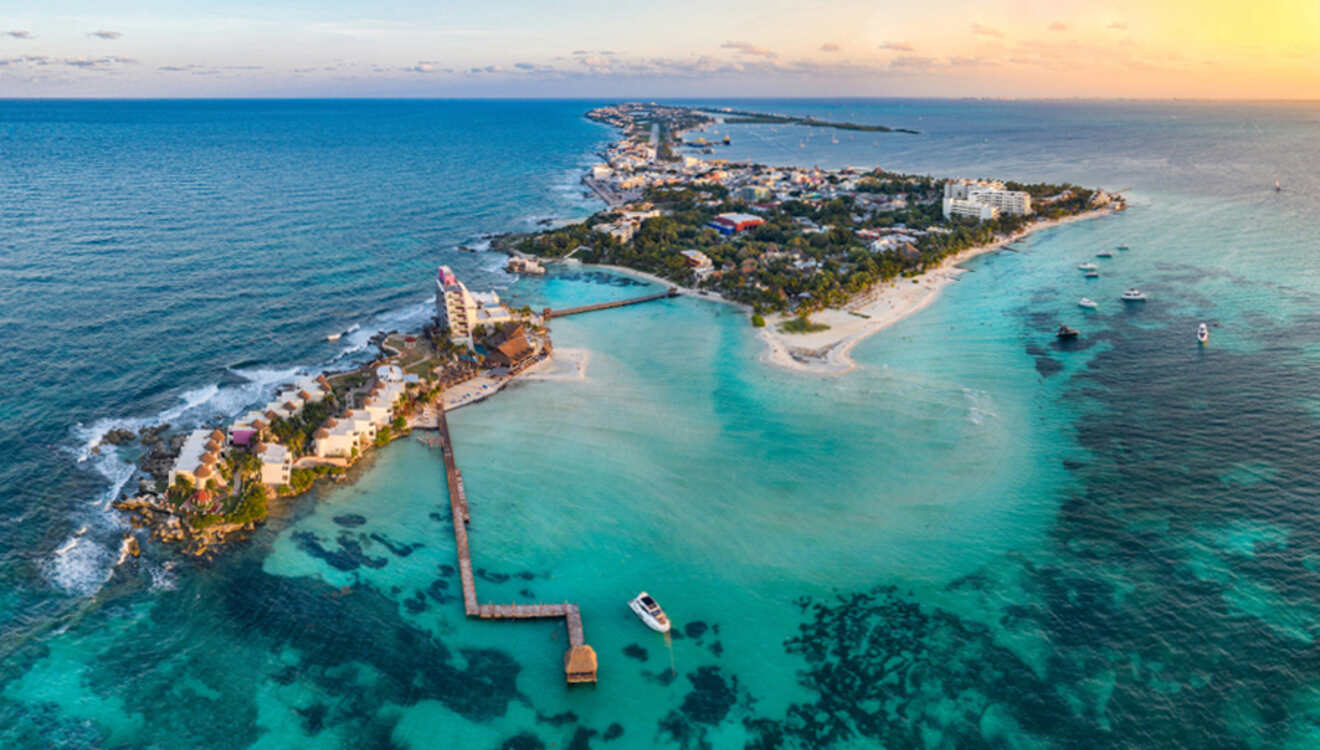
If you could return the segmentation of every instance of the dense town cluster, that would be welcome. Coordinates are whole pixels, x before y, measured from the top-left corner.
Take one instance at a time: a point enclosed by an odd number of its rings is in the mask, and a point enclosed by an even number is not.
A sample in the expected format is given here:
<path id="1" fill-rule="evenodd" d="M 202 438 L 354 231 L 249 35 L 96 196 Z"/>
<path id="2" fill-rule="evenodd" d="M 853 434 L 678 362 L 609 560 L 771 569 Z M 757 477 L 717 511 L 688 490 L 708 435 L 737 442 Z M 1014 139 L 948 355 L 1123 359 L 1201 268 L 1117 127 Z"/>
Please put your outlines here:
<path id="1" fill-rule="evenodd" d="M 652 131 L 638 124 L 659 118 L 651 105 L 621 105 L 593 112 L 593 117 L 624 129 L 624 138 L 612 146 L 585 181 L 612 205 L 582 223 L 525 237 L 515 248 L 529 255 L 627 266 L 752 305 L 758 312 L 806 312 L 840 305 L 884 280 L 917 274 L 957 252 L 1007 236 L 1039 220 L 1059 218 L 1108 205 L 1121 197 L 1072 185 L 1004 183 L 986 180 L 946 180 L 882 170 L 781 168 L 687 155 L 663 158 Z M 671 137 L 678 137 L 676 108 L 663 108 Z"/>

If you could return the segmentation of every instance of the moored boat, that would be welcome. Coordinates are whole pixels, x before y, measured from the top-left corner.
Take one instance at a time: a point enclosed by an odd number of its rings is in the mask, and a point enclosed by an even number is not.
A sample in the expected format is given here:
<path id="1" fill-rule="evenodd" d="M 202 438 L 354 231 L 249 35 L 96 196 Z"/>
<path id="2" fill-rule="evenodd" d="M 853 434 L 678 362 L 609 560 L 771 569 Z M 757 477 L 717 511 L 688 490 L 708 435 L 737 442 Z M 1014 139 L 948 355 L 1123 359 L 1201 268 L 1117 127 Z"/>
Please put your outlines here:
<path id="1" fill-rule="evenodd" d="M 1208 342 L 1210 335 L 1208 326 L 1204 323 L 1201 323 L 1198 328 L 1197 333 L 1197 339 L 1199 343 L 1203 345 Z"/>
<path id="2" fill-rule="evenodd" d="M 1084 297 L 1079 300 L 1078 304 L 1080 307 L 1093 310 L 1098 308 L 1098 304 L 1093 300 L 1087 297 Z"/>
<path id="3" fill-rule="evenodd" d="M 1103 250 L 1097 253 L 1097 257 L 1102 258 L 1110 258 L 1114 257 L 1113 252 L 1107 250 Z"/>
<path id="4" fill-rule="evenodd" d="M 1084 277 L 1093 279 L 1094 278 L 1099 278 L 1100 276 L 1099 272 L 1095 270 L 1089 270 L 1084 273 Z"/>
<path id="5" fill-rule="evenodd" d="M 1135 288 L 1130 288 L 1121 294 L 1121 299 L 1126 302 L 1145 302 L 1147 299 L 1146 295 L 1142 292 Z"/>
<path id="6" fill-rule="evenodd" d="M 1083 271 L 1094 271 L 1098 270 L 1098 266 L 1093 263 L 1087 262 L 1078 265 L 1077 268 Z"/>
<path id="7" fill-rule="evenodd" d="M 643 591 L 629 602 L 629 606 L 646 625 L 657 632 L 665 633 L 670 630 L 670 621 L 660 606 L 647 592 Z"/>
<path id="8" fill-rule="evenodd" d="M 327 335 L 326 338 L 327 341 L 332 342 L 338 341 L 341 337 L 343 333 L 332 333 L 334 334 Z"/>

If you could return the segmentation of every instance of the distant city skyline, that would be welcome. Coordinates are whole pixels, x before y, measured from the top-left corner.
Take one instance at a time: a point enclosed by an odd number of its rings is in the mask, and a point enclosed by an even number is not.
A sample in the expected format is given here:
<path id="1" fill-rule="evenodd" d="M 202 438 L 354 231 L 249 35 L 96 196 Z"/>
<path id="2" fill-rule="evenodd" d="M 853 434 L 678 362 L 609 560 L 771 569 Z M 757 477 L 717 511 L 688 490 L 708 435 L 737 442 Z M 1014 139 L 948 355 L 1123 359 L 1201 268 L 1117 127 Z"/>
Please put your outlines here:
<path id="1" fill-rule="evenodd" d="M 677 0 L 623 8 L 572 0 L 552 6 L 521 1 L 443 7 L 407 0 L 368 5 L 342 1 L 192 2 L 187 9 L 163 0 L 55 0 L 0 18 L 0 97 L 209 97 L 214 96 L 545 97 L 920 96 L 1314 99 L 1320 91 L 1320 4 L 1310 0 L 1265 0 L 1255 3 L 1118 0 L 1102 5 L 1024 0 L 941 0 L 901 4 L 846 0 L 825 4 L 735 0 L 716 5 Z"/>

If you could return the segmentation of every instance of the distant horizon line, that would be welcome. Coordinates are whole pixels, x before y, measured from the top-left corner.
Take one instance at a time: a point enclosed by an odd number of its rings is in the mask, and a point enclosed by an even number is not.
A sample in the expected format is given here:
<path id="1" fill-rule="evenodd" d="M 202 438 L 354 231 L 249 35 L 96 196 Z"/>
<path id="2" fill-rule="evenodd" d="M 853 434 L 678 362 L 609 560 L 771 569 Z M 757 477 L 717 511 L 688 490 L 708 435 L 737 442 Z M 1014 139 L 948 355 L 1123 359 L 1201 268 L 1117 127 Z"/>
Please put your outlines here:
<path id="1" fill-rule="evenodd" d="M 1319 103 L 1320 97 L 1299 98 L 1177 97 L 1117 97 L 1083 96 L 1062 97 L 1034 96 L 883 96 L 861 95 L 815 96 L 740 95 L 734 96 L 512 96 L 305 96 L 245 95 L 241 96 L 112 96 L 103 97 L 0 96 L 0 102 L 30 102 L 53 101 L 76 102 L 257 101 L 549 101 L 577 102 L 626 101 L 753 101 L 764 100 L 817 102 L 850 100 L 855 101 L 930 101 L 1023 102 L 1176 102 L 1199 103 L 1280 104 Z"/>

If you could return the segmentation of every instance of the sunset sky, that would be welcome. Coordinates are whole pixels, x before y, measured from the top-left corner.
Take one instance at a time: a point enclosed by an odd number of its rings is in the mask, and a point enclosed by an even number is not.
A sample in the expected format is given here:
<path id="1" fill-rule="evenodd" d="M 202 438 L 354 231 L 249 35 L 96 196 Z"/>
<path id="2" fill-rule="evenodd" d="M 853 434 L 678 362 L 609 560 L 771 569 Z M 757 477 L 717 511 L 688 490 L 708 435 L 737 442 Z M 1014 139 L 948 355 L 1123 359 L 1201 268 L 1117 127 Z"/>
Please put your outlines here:
<path id="1" fill-rule="evenodd" d="M 758 96 L 917 96 L 1315 98 L 1320 95 L 1320 0 L 1263 0 L 1247 3 L 1224 0 L 1115 0 L 1101 4 L 1036 0 L 812 1 L 759 0 L 626 2 L 597 1 L 444 3 L 413 0 L 370 3 L 341 0 L 245 2 L 153 0 L 54 0 L 28 3 L 0 19 L 0 96 Z"/>

